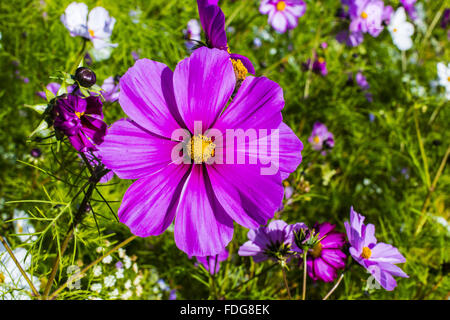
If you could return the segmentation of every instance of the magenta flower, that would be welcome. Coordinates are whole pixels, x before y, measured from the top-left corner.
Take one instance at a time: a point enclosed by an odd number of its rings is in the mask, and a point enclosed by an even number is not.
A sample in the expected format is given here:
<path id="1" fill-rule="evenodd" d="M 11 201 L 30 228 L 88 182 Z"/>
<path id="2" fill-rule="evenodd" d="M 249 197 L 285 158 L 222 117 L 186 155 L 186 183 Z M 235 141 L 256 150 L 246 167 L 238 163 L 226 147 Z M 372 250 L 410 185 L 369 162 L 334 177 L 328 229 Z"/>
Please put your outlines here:
<path id="1" fill-rule="evenodd" d="M 229 55 L 226 51 L 201 47 L 190 56 L 179 63 L 173 72 L 164 64 L 146 59 L 138 60 L 120 80 L 119 104 L 130 119 L 119 120 L 110 127 L 103 143 L 99 148 L 103 163 L 122 179 L 137 179 L 126 192 L 118 212 L 120 221 L 128 226 L 133 234 L 143 237 L 158 235 L 164 232 L 175 218 L 174 235 L 176 246 L 191 256 L 212 256 L 220 253 L 233 237 L 233 220 L 243 226 L 252 229 L 267 223 L 281 203 L 283 195 L 283 187 L 281 181 L 294 171 L 301 161 L 302 144 L 290 128 L 282 122 L 281 110 L 284 105 L 282 90 L 277 84 L 264 77 L 246 77 L 232 102 L 228 103 L 237 83 Z M 279 130 L 279 171 L 271 175 L 261 175 L 264 159 L 252 153 L 247 144 L 256 139 L 244 139 L 232 150 L 229 139 L 222 143 L 211 139 L 232 129 Z M 226 163 L 210 163 L 219 154 L 227 155 L 227 150 L 256 161 L 252 164 L 231 164 L 228 157 Z M 179 159 L 173 160 L 173 153 L 181 144 L 185 149 Z M 181 143 L 178 133 L 181 129 L 186 135 Z M 194 163 L 184 163 L 187 158 Z"/>
<path id="2" fill-rule="evenodd" d="M 345 243 L 345 234 L 334 231 L 335 225 L 326 222 L 319 225 L 316 224 L 313 229 L 315 231 L 314 235 L 318 237 L 319 241 L 315 244 L 313 248 L 309 249 L 307 256 L 307 271 L 309 276 L 314 280 L 321 280 L 325 282 L 331 282 L 335 280 L 337 276 L 337 270 L 345 268 L 346 255 L 341 251 Z M 303 252 L 297 245 L 292 248 L 300 253 Z"/>
<path id="3" fill-rule="evenodd" d="M 355 47 L 362 43 L 364 39 L 364 36 L 362 32 L 350 32 L 347 30 L 346 30 L 339 32 L 336 36 L 336 40 L 340 43 L 346 43 L 346 45 L 351 47 Z"/>
<path id="4" fill-rule="evenodd" d="M 312 146 L 314 150 L 319 151 L 325 149 L 330 149 L 334 147 L 334 137 L 332 133 L 328 131 L 327 127 L 323 124 L 319 122 L 315 122 L 313 128 L 311 135 L 308 139 L 308 141 Z"/>
<path id="5" fill-rule="evenodd" d="M 376 37 L 380 34 L 383 29 L 382 23 L 383 21 L 384 8 L 384 4 L 382 0 L 354 0 L 349 2 L 349 14 L 351 19 L 350 28 L 349 27 L 350 32 L 359 32 L 368 33 L 374 37 Z"/>
<path id="6" fill-rule="evenodd" d="M 441 28 L 446 29 L 450 21 L 450 8 L 446 8 L 444 11 L 441 22 L 440 24 Z"/>
<path id="7" fill-rule="evenodd" d="M 102 121 L 103 117 L 102 108 L 102 103 L 99 97 L 91 96 L 85 99 L 79 96 L 70 94 L 57 99 L 53 108 L 54 124 L 54 128 L 58 131 L 67 136 L 73 147 L 78 151 L 83 152 L 96 150 L 96 146 L 103 142 L 107 127 L 106 123 Z"/>
<path id="8" fill-rule="evenodd" d="M 278 33 L 283 33 L 290 29 L 294 29 L 298 23 L 298 19 L 305 14 L 306 8 L 306 3 L 302 0 L 262 0 L 259 9 L 261 14 L 268 14 L 268 22 Z"/>
<path id="9" fill-rule="evenodd" d="M 228 251 L 225 247 L 219 254 L 212 256 L 200 257 L 196 257 L 199 262 L 204 266 L 206 270 L 210 272 L 211 275 L 218 273 L 220 269 L 220 262 L 224 261 L 228 259 L 229 253 Z"/>
<path id="10" fill-rule="evenodd" d="M 249 240 L 240 247 L 238 253 L 241 256 L 252 256 L 255 262 L 261 262 L 270 259 L 274 261 L 286 261 L 290 254 L 290 248 L 292 244 L 292 231 L 293 225 L 289 225 L 285 222 L 281 220 L 272 220 L 267 227 L 260 227 L 257 229 L 249 230 L 247 236 Z"/>
<path id="11" fill-rule="evenodd" d="M 255 70 L 253 65 L 247 57 L 237 54 L 231 53 L 228 45 L 225 27 L 225 16 L 218 4 L 218 0 L 197 0 L 199 15 L 202 27 L 206 35 L 206 43 L 209 48 L 215 48 L 227 51 L 232 62 L 237 79 L 242 81 L 248 73 L 254 74 Z"/>
<path id="12" fill-rule="evenodd" d="M 394 246 L 384 243 L 377 243 L 375 236 L 375 226 L 372 224 L 364 225 L 364 221 L 365 217 L 354 211 L 351 206 L 350 217 L 350 223 L 345 222 L 347 236 L 351 246 L 349 250 L 354 259 L 371 273 L 378 283 L 386 290 L 391 291 L 397 286 L 396 280 L 392 276 L 408 278 L 408 275 L 394 264 L 400 263 L 404 263 L 406 260 L 402 254 Z"/>

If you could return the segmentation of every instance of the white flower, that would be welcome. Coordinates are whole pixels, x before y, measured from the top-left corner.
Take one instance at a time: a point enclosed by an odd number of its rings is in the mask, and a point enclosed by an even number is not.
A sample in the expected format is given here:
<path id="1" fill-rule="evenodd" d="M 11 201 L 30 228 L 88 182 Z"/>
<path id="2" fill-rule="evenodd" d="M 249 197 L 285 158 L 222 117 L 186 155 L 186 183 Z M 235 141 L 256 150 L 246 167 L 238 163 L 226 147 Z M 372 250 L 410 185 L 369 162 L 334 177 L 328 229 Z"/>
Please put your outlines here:
<path id="1" fill-rule="evenodd" d="M 132 262 L 129 256 L 125 256 L 123 261 L 124 263 L 125 268 L 128 269 L 131 267 L 132 263 Z"/>
<path id="2" fill-rule="evenodd" d="M 121 279 L 124 278 L 124 270 L 125 269 L 122 268 L 118 269 L 116 273 L 115 274 L 115 275 L 117 279 Z"/>
<path id="3" fill-rule="evenodd" d="M 388 29 L 390 33 L 394 43 L 399 50 L 403 51 L 407 50 L 411 48 L 413 44 L 411 37 L 414 33 L 414 25 L 406 20 L 406 15 L 404 7 L 399 7 L 394 14 L 388 26 Z"/>
<path id="4" fill-rule="evenodd" d="M 127 280 L 124 285 L 124 288 L 128 290 L 129 289 L 130 289 L 132 285 L 131 280 Z"/>
<path id="5" fill-rule="evenodd" d="M 108 264 L 112 262 L 112 257 L 110 255 L 106 256 L 106 257 L 102 259 L 102 261 L 104 264 Z"/>
<path id="6" fill-rule="evenodd" d="M 90 11 L 88 16 L 88 8 L 86 4 L 82 3 L 73 2 L 66 8 L 65 13 L 61 16 L 61 20 L 64 25 L 69 31 L 72 36 L 80 36 L 92 41 L 95 49 L 99 50 L 108 47 L 116 47 L 118 44 L 110 44 L 110 38 L 116 21 L 114 17 L 110 17 L 108 11 L 102 7 L 96 7 Z"/>
<path id="7" fill-rule="evenodd" d="M 112 299 L 117 299 L 118 295 L 119 297 L 119 293 L 118 289 L 114 289 L 113 291 L 109 293 L 109 297 Z"/>
<path id="8" fill-rule="evenodd" d="M 108 276 L 104 278 L 104 283 L 105 287 L 110 287 L 114 286 L 114 285 L 116 282 L 116 278 L 112 275 Z"/>
<path id="9" fill-rule="evenodd" d="M 100 276 L 102 273 L 102 269 L 100 265 L 96 265 L 93 270 L 93 275 L 96 277 Z"/>
<path id="10" fill-rule="evenodd" d="M 122 294 L 121 298 L 124 300 L 127 300 L 132 297 L 133 294 L 132 291 L 129 290 L 127 291 L 123 294 Z"/>
<path id="11" fill-rule="evenodd" d="M 199 23 L 196 19 L 192 19 L 188 21 L 186 30 L 183 30 L 184 35 L 187 40 L 185 43 L 186 47 L 191 50 L 198 43 L 195 41 L 200 41 L 201 39 L 201 28 Z"/>
<path id="12" fill-rule="evenodd" d="M 125 257 L 126 253 L 125 249 L 121 248 L 118 249 L 118 254 L 121 259 L 123 259 Z"/>
<path id="13" fill-rule="evenodd" d="M 28 294 L 32 291 L 28 283 L 9 254 L 4 246 L 0 242 L 0 279 L 2 284 L 0 287 L 0 297 L 4 300 L 30 300 L 30 295 Z M 24 270 L 30 269 L 31 261 L 31 257 L 24 248 L 18 248 L 12 251 L 14 255 Z M 27 276 L 32 282 L 37 290 L 39 290 L 40 284 L 37 277 L 33 276 L 33 277 L 26 271 Z"/>
<path id="14" fill-rule="evenodd" d="M 437 66 L 438 79 L 438 83 L 439 85 L 444 87 L 446 91 L 446 96 L 447 100 L 450 100 L 450 62 L 447 66 L 443 63 L 438 63 Z"/>
<path id="15" fill-rule="evenodd" d="M 98 293 L 102 290 L 102 284 L 100 283 L 93 283 L 91 286 L 91 290 Z"/>

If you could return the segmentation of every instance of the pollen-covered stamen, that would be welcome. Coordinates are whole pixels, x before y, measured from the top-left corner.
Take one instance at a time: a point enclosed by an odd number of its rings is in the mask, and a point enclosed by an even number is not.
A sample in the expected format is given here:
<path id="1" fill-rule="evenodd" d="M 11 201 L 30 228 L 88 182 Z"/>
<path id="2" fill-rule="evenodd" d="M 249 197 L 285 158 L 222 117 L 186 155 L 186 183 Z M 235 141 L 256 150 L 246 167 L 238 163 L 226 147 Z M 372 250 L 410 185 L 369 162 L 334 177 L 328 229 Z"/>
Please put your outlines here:
<path id="1" fill-rule="evenodd" d="M 95 32 L 91 29 L 88 30 L 88 31 L 91 37 L 94 37 L 95 36 Z"/>
<path id="2" fill-rule="evenodd" d="M 235 74 L 237 81 L 242 81 L 246 78 L 248 71 L 244 65 L 243 64 L 241 60 L 230 59 L 232 63 Z"/>
<path id="3" fill-rule="evenodd" d="M 370 258 L 372 253 L 371 254 L 371 249 L 367 247 L 364 247 L 362 250 L 361 257 L 365 259 L 369 259 Z"/>
<path id="4" fill-rule="evenodd" d="M 322 247 L 322 245 L 319 241 L 311 250 L 310 248 L 310 254 L 315 258 L 319 257 L 321 254 L 323 245 Z"/>
<path id="5" fill-rule="evenodd" d="M 86 113 L 84 112 L 75 112 L 75 114 L 78 118 L 82 119 L 80 118 Z"/>
<path id="6" fill-rule="evenodd" d="M 447 81 L 450 82 L 450 75 L 448 78 L 447 76 Z"/>
<path id="7" fill-rule="evenodd" d="M 200 163 L 208 161 L 212 157 L 214 157 L 215 153 L 215 149 L 216 145 L 212 142 L 211 138 L 199 134 L 192 137 L 187 144 L 186 149 L 187 153 L 195 163 Z"/>
<path id="8" fill-rule="evenodd" d="M 279 1 L 276 6 L 277 11 L 284 11 L 286 7 L 286 5 L 285 1 Z"/>
<path id="9" fill-rule="evenodd" d="M 364 19 L 367 19 L 368 18 L 368 14 L 364 11 L 361 13 L 361 17 Z"/>
<path id="10" fill-rule="evenodd" d="M 393 32 L 397 32 L 397 28 L 395 28 L 394 27 Z"/>
<path id="11" fill-rule="evenodd" d="M 3 283 L 4 283 L 5 279 L 5 278 L 4 274 L 0 272 L 0 284 Z"/>

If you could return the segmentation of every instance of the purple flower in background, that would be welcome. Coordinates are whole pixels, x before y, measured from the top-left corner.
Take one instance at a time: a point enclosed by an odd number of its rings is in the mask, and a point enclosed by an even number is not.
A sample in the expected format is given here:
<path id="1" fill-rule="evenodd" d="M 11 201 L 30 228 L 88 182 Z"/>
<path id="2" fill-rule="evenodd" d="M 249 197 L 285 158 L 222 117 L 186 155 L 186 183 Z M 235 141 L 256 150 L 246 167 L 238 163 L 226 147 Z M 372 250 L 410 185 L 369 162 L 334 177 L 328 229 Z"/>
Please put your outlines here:
<path id="1" fill-rule="evenodd" d="M 187 24 L 187 29 L 183 31 L 186 40 L 185 44 L 188 49 L 191 50 L 196 46 L 201 39 L 201 28 L 199 22 L 195 19 L 191 19 Z"/>
<path id="2" fill-rule="evenodd" d="M 241 256 L 252 256 L 255 262 L 261 262 L 269 259 L 282 262 L 288 258 L 291 245 L 292 226 L 281 220 L 272 220 L 267 227 L 260 227 L 257 229 L 249 230 L 247 236 L 249 240 L 240 247 L 238 253 Z"/>
<path id="3" fill-rule="evenodd" d="M 394 264 L 403 263 L 407 260 L 394 246 L 384 243 L 377 243 L 375 236 L 375 226 L 372 224 L 365 225 L 364 222 L 365 217 L 354 211 L 351 206 L 350 217 L 350 222 L 345 222 L 347 236 L 351 246 L 349 250 L 354 259 L 371 273 L 378 283 L 386 290 L 391 291 L 397 286 L 396 280 L 392 276 L 407 277 L 409 276 Z"/>
<path id="4" fill-rule="evenodd" d="M 106 102 L 112 102 L 110 103 L 117 101 L 119 98 L 119 82 L 116 77 L 111 76 L 107 78 L 106 78 L 103 83 L 101 87 L 102 91 L 102 94 Z"/>
<path id="5" fill-rule="evenodd" d="M 132 57 L 136 63 L 137 60 L 139 60 L 139 53 L 135 51 L 132 51 L 131 53 Z"/>
<path id="6" fill-rule="evenodd" d="M 391 19 L 394 11 L 392 7 L 390 6 L 385 6 L 383 10 L 383 15 L 382 19 L 385 24 L 388 25 L 389 25 Z"/>
<path id="7" fill-rule="evenodd" d="M 450 8 L 446 8 L 443 14 L 440 26 L 442 27 L 440 28 L 446 29 L 450 21 Z"/>
<path id="8" fill-rule="evenodd" d="M 110 17 L 108 11 L 102 7 L 96 7 L 90 11 L 88 16 L 88 8 L 86 4 L 82 3 L 72 2 L 66 9 L 64 14 L 61 16 L 61 20 L 64 25 L 69 31 L 72 37 L 79 36 L 92 41 L 95 49 L 103 49 L 109 47 L 117 47 L 117 44 L 110 44 L 110 38 L 116 21 L 114 17 Z"/>
<path id="9" fill-rule="evenodd" d="M 415 6 L 415 4 L 417 0 L 400 0 L 400 2 L 405 9 L 410 18 L 413 20 L 417 19 L 417 12 Z"/>
<path id="10" fill-rule="evenodd" d="M 54 124 L 54 128 L 67 136 L 70 142 L 75 149 L 81 152 L 96 150 L 95 144 L 97 145 L 103 142 L 107 127 L 106 123 L 102 121 L 103 117 L 102 108 L 102 103 L 99 97 L 91 96 L 85 99 L 76 95 L 70 94 L 57 99 L 53 108 Z"/>
<path id="11" fill-rule="evenodd" d="M 339 32 L 336 36 L 336 40 L 340 43 L 346 43 L 347 46 L 353 47 L 357 46 L 363 42 L 364 38 L 363 33 L 361 32 L 350 32 L 347 30 L 346 30 Z"/>
<path id="12" fill-rule="evenodd" d="M 170 291 L 169 298 L 167 299 L 172 300 L 176 300 L 177 298 L 176 289 L 174 289 Z"/>
<path id="13" fill-rule="evenodd" d="M 321 280 L 325 282 L 331 282 L 335 280 L 337 276 L 337 270 L 345 268 L 346 255 L 341 251 L 345 243 L 345 234 L 334 231 L 335 225 L 326 222 L 321 224 L 316 224 L 312 230 L 315 230 L 314 235 L 318 237 L 319 241 L 315 244 L 313 248 L 309 249 L 307 256 L 307 271 L 309 276 L 314 280 Z M 300 253 L 303 251 L 294 245 L 293 249 Z"/>
<path id="14" fill-rule="evenodd" d="M 196 257 L 199 262 L 204 266 L 206 270 L 210 272 L 211 275 L 216 274 L 220 269 L 220 262 L 227 260 L 229 255 L 228 251 L 225 247 L 219 254 L 212 256 Z"/>
<path id="15" fill-rule="evenodd" d="M 368 83 L 366 78 L 362 73 L 360 70 L 356 75 L 355 78 L 357 85 L 363 90 L 368 90 L 370 87 L 369 83 Z"/>
<path id="16" fill-rule="evenodd" d="M 323 124 L 319 122 L 315 122 L 313 128 L 311 135 L 308 139 L 308 141 L 312 146 L 314 150 L 319 151 L 325 149 L 329 149 L 334 147 L 334 137 L 332 133 L 328 131 L 327 127 Z"/>
<path id="17" fill-rule="evenodd" d="M 305 14 L 306 8 L 306 3 L 302 0 L 262 0 L 259 9 L 261 14 L 268 14 L 268 22 L 278 33 L 283 33 L 290 29 L 294 29 L 298 23 L 298 19 Z"/>
<path id="18" fill-rule="evenodd" d="M 328 72 L 325 59 L 322 57 L 320 57 L 315 59 L 312 65 L 312 71 L 317 74 L 319 74 L 323 76 L 325 76 L 329 73 Z M 310 67 L 311 61 L 309 58 L 305 64 L 304 62 L 303 68 L 304 66 L 304 70 L 308 70 Z"/>
<path id="19" fill-rule="evenodd" d="M 349 2 L 349 13 L 351 20 L 349 29 L 351 33 L 358 32 L 368 33 L 374 37 L 376 37 L 380 34 L 383 29 L 382 23 L 383 21 L 384 4 L 382 0 L 354 0 Z"/>
<path id="20" fill-rule="evenodd" d="M 283 192 L 282 180 L 295 170 L 301 161 L 302 144 L 290 128 L 282 122 L 281 110 L 284 105 L 282 90 L 275 82 L 263 77 L 246 77 L 230 105 L 228 101 L 235 90 L 236 80 L 229 54 L 223 50 L 201 47 L 179 63 L 173 72 L 164 64 L 146 59 L 139 60 L 121 77 L 119 103 L 130 119 L 119 120 L 110 127 L 104 141 L 99 147 L 102 162 L 118 176 L 123 179 L 138 179 L 127 189 L 118 212 L 120 221 L 128 226 L 133 234 L 143 237 L 158 235 L 164 232 L 175 218 L 174 236 L 177 247 L 191 256 L 212 256 L 220 253 L 233 238 L 233 221 L 247 228 L 253 229 L 267 223 L 282 202 Z M 261 156 L 254 155 L 246 144 L 257 138 L 246 139 L 236 145 L 234 150 L 237 155 L 256 159 L 255 164 L 211 163 L 217 152 L 225 154 L 227 149 L 234 151 L 226 144 L 211 140 L 211 131 L 219 132 L 225 136 L 226 129 L 279 129 L 279 172 L 273 175 L 261 175 Z M 193 159 L 193 164 L 183 163 L 183 158 L 174 162 L 172 152 L 183 143 L 179 138 L 172 139 L 172 135 L 183 129 L 186 148 L 193 148 L 183 154 L 184 159 Z M 194 130 L 194 122 L 201 123 L 201 128 Z"/>
<path id="21" fill-rule="evenodd" d="M 231 52 L 228 46 L 225 28 L 225 16 L 218 4 L 218 0 L 197 0 L 199 15 L 202 27 L 206 35 L 206 43 L 209 48 L 216 48 L 228 52 L 235 72 L 236 81 L 240 83 L 243 81 L 248 73 L 254 74 L 255 70 L 253 65 L 247 57 L 237 54 L 231 53 Z"/>

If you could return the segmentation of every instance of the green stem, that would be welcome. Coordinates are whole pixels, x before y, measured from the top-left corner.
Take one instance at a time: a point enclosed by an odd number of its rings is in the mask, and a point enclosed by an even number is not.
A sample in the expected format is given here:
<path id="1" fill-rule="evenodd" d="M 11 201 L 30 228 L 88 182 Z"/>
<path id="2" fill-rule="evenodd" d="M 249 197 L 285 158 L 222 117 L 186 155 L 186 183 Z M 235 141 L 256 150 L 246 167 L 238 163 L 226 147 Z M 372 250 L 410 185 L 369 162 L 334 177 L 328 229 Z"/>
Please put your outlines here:
<path id="1" fill-rule="evenodd" d="M 284 267 L 282 267 L 282 271 L 284 284 L 285 286 L 290 300 L 292 300 L 292 298 L 290 290 L 287 279 L 286 272 Z"/>
<path id="2" fill-rule="evenodd" d="M 302 296 L 302 300 L 305 300 L 306 298 L 306 289 L 307 271 L 307 249 L 304 249 L 303 256 L 303 285 Z"/>
<path id="3" fill-rule="evenodd" d="M 344 273 L 342 273 L 335 285 L 333 287 L 326 295 L 323 299 L 323 300 L 327 300 L 330 295 L 336 290 L 342 280 L 344 276 Z"/>
<path id="4" fill-rule="evenodd" d="M 2 236 L 0 236 L 0 240 L 4 246 L 19 270 L 21 274 L 22 274 L 29 285 L 33 293 L 36 297 L 40 297 L 39 293 L 25 272 L 16 258 L 13 252 L 10 248 L 8 244 Z"/>

